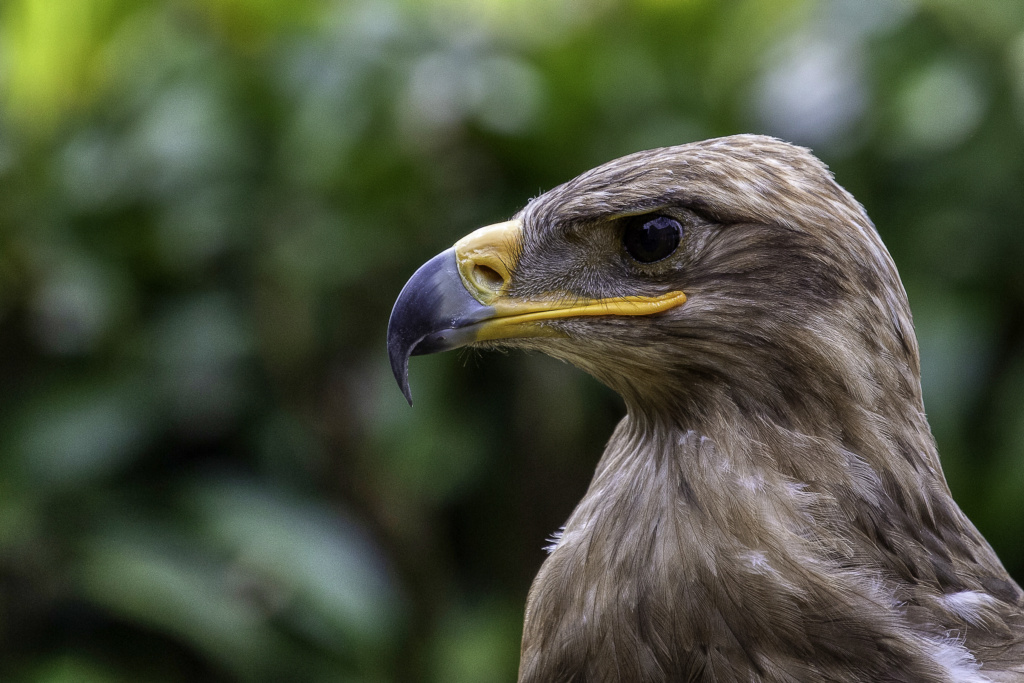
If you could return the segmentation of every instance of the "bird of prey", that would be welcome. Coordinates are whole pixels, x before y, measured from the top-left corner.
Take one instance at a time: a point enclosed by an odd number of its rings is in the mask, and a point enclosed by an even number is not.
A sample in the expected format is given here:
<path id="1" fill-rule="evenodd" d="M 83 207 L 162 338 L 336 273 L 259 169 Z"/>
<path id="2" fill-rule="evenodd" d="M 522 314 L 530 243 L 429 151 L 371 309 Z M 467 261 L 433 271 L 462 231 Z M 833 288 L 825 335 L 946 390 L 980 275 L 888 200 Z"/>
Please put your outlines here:
<path id="1" fill-rule="evenodd" d="M 597 167 L 529 202 L 512 220 L 475 231 L 422 266 L 402 289 L 388 327 L 391 366 L 408 399 L 408 356 L 468 346 L 535 349 L 578 366 L 621 394 L 628 411 L 608 442 L 585 497 L 571 515 L 529 591 L 518 680 L 533 683 L 677 681 L 876 682 L 1024 681 L 1024 596 L 990 546 L 951 498 L 923 407 L 918 352 L 908 301 L 893 262 L 863 208 L 809 151 L 765 136 L 741 135 L 632 154 Z"/>

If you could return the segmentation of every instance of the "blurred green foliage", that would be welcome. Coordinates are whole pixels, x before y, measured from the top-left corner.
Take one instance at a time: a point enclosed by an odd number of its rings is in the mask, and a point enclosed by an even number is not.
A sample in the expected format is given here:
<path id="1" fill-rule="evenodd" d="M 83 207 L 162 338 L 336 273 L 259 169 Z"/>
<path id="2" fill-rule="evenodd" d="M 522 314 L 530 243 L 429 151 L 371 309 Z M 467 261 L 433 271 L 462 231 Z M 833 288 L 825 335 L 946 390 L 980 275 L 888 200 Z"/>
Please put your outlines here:
<path id="1" fill-rule="evenodd" d="M 1011 0 L 688 0 L 684 1 L 400 0 L 6 0 L 0 17 L 0 678 L 18 681 L 506 681 L 514 679 L 524 599 L 545 541 L 578 500 L 621 408 L 617 398 L 582 373 L 539 356 L 459 354 L 414 359 L 411 372 L 417 407 L 409 410 L 389 374 L 383 341 L 390 305 L 414 267 L 475 227 L 505 219 L 532 196 L 620 153 L 737 132 L 767 132 L 812 147 L 867 207 L 904 274 L 921 340 L 926 401 L 953 492 L 1018 577 L 1024 577 L 1024 70 L 1024 4 Z"/>

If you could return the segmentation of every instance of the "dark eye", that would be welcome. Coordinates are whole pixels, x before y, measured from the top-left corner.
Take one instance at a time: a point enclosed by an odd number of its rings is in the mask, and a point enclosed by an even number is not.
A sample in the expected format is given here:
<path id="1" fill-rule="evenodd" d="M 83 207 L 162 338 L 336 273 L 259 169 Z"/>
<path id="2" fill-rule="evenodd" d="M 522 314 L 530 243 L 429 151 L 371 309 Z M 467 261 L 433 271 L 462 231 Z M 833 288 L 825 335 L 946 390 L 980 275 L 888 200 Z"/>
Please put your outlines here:
<path id="1" fill-rule="evenodd" d="M 666 258 L 676 250 L 680 243 L 683 231 L 683 227 L 679 221 L 666 216 L 648 216 L 636 216 L 627 220 L 623 236 L 623 245 L 631 257 L 642 263 L 652 263 Z"/>

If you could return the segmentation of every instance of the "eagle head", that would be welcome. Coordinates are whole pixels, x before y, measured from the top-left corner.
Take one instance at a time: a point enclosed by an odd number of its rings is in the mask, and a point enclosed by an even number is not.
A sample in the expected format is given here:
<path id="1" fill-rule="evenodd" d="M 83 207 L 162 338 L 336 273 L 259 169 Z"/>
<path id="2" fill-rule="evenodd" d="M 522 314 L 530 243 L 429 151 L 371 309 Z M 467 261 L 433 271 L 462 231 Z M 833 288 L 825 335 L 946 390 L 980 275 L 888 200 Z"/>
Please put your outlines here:
<path id="1" fill-rule="evenodd" d="M 407 357 L 466 345 L 519 347 L 539 350 L 579 366 L 620 393 L 635 412 L 657 417 L 685 414 L 698 421 L 724 392 L 734 404 L 787 420 L 816 419 L 815 410 L 835 411 L 837 401 L 877 404 L 889 388 L 914 409 L 921 410 L 918 358 L 909 309 L 896 269 L 862 207 L 836 183 L 827 168 L 806 150 L 765 136 L 738 136 L 636 153 L 602 165 L 534 199 L 511 220 L 475 231 L 422 267 L 407 284 L 394 308 L 388 336 L 393 371 L 408 398 Z"/>

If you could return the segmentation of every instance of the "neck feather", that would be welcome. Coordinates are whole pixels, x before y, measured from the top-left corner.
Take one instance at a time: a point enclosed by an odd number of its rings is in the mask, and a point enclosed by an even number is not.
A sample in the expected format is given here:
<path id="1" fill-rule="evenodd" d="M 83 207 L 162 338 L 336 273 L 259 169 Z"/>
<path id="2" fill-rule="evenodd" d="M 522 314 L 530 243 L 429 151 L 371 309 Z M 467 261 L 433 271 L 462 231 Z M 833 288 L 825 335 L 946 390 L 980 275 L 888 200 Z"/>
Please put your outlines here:
<path id="1" fill-rule="evenodd" d="M 818 434 L 752 416 L 727 399 L 687 426 L 634 407 L 614 432 L 585 497 L 570 518 L 530 592 L 523 644 L 521 680 L 684 680 L 713 672 L 716 680 L 808 680 L 808 661 L 818 670 L 856 671 L 860 680 L 979 681 L 968 651 L 942 634 L 956 626 L 956 615 L 942 604 L 943 594 L 999 589 L 1007 600 L 1020 600 L 1019 592 L 988 546 L 950 498 L 923 414 L 903 416 L 904 424 L 888 424 L 870 410 L 853 411 Z M 612 660 L 618 676 L 602 674 Z"/>

